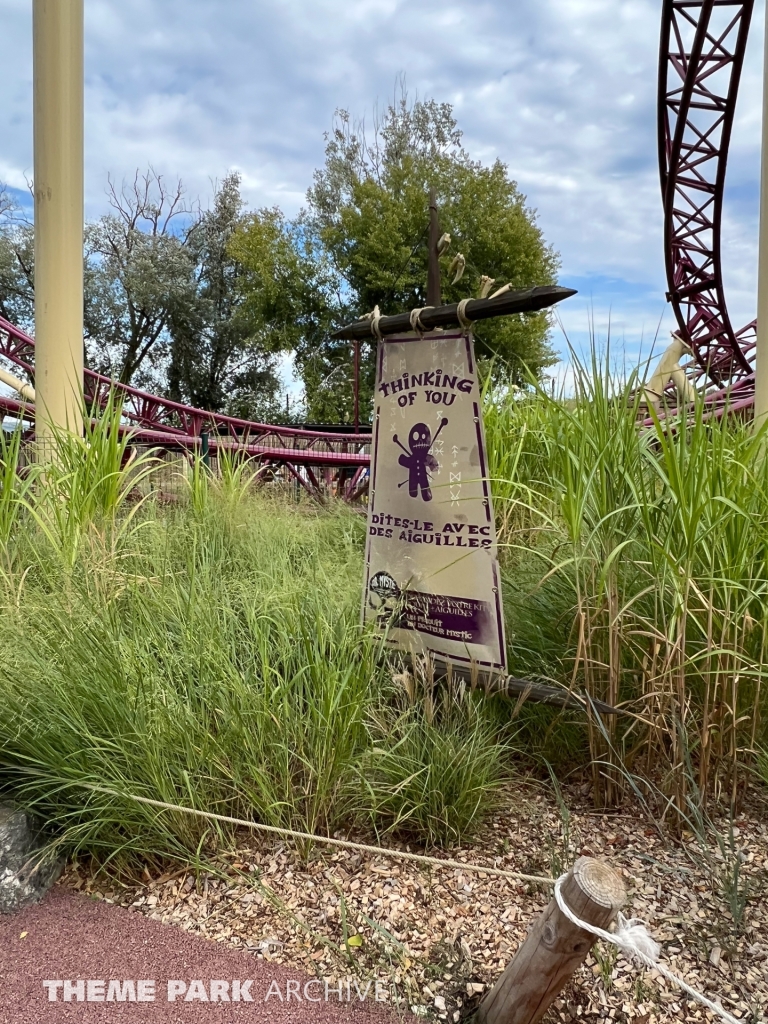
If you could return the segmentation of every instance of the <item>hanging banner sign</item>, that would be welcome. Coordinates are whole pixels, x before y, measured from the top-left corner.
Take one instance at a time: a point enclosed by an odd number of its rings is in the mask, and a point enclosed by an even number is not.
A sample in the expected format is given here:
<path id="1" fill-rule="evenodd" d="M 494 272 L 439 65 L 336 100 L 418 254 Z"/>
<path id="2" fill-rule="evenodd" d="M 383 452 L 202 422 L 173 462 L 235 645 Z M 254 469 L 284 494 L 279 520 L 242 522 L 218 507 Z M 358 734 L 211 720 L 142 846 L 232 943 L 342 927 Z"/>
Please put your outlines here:
<path id="1" fill-rule="evenodd" d="M 378 350 L 363 605 L 363 622 L 374 622 L 386 635 L 386 643 L 414 654 L 432 654 L 455 663 L 474 663 L 486 669 L 506 670 L 502 607 L 494 522 L 486 460 L 480 396 L 471 334 L 445 331 L 424 335 L 393 336 L 379 342 Z"/>

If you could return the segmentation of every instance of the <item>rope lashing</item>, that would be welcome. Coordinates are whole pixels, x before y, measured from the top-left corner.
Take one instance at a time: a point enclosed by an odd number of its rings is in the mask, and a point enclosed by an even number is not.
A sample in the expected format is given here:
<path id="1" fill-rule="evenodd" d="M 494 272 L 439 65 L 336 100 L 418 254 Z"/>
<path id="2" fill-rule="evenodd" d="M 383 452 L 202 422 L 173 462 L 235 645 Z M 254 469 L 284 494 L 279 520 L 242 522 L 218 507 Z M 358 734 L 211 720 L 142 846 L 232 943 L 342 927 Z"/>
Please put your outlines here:
<path id="1" fill-rule="evenodd" d="M 381 317 L 378 306 L 377 305 L 371 318 L 371 332 L 373 336 L 377 338 L 378 341 L 382 341 L 383 337 L 379 325 Z"/>
<path id="2" fill-rule="evenodd" d="M 421 313 L 426 310 L 436 308 L 433 306 L 426 306 L 424 307 L 412 309 L 409 316 L 411 330 L 420 334 L 426 333 L 428 329 L 423 324 L 421 320 Z"/>
<path id="3" fill-rule="evenodd" d="M 619 948 L 627 959 L 637 961 L 656 971 L 702 1005 L 706 1007 L 730 1024 L 743 1024 L 715 1002 L 689 985 L 681 978 L 662 964 L 658 959 L 661 949 L 649 933 L 644 923 L 636 919 L 626 919 L 623 914 L 618 913 L 616 932 L 609 932 L 582 920 L 567 906 L 561 891 L 562 884 L 567 876 L 563 874 L 555 883 L 554 895 L 559 909 L 574 925 Z"/>
<path id="4" fill-rule="evenodd" d="M 470 330 L 474 321 L 467 316 L 466 311 L 467 304 L 472 300 L 469 298 L 465 298 L 458 303 L 456 313 L 460 326 L 465 330 Z"/>
<path id="5" fill-rule="evenodd" d="M 373 311 L 365 314 L 358 318 L 360 320 L 366 320 L 370 322 L 371 334 L 380 341 L 384 339 L 379 326 L 379 322 L 382 317 L 378 305 L 376 305 Z"/>

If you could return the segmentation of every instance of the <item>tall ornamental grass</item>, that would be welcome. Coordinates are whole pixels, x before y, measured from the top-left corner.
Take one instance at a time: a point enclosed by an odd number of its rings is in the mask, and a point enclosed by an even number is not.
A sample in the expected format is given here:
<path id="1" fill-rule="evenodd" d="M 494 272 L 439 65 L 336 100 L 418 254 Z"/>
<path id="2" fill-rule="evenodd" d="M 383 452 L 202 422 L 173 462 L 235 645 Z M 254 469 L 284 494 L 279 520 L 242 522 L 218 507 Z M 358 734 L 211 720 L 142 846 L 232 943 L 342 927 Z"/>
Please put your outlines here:
<path id="1" fill-rule="evenodd" d="M 664 773 L 664 783 L 681 809 L 688 802 L 692 778 L 702 801 L 711 793 L 734 802 L 764 735 L 768 495 L 767 433 L 736 417 L 708 418 L 701 403 L 686 420 L 655 419 L 651 429 L 642 428 L 638 388 L 610 372 L 607 362 L 594 356 L 589 366 L 574 359 L 575 395 L 571 398 L 556 397 L 533 385 L 527 392 L 497 392 L 489 397 L 486 421 L 508 592 L 512 662 L 530 669 L 536 662 L 566 685 L 632 713 L 633 717 L 589 716 L 587 727 L 597 800 L 611 803 L 619 800 L 625 768 Z M 537 614 L 543 609 L 549 620 L 543 628 Z"/>
<path id="2" fill-rule="evenodd" d="M 18 472 L 19 435 L 3 439 L 0 469 L 0 795 L 39 813 L 65 848 L 109 856 L 192 856 L 233 839 L 224 827 L 182 813 L 159 811 L 129 800 L 134 795 L 318 834 L 350 829 L 366 837 L 397 835 L 429 845 L 467 840 L 493 809 L 533 720 L 568 753 L 574 766 L 592 764 L 595 800 L 604 806 L 631 795 L 645 774 L 683 814 L 714 799 L 735 804 L 752 769 L 767 775 L 765 655 L 768 510 L 766 434 L 735 418 L 707 419 L 701 406 L 686 421 L 640 428 L 637 390 L 595 357 L 589 365 L 575 364 L 575 394 L 563 399 L 535 387 L 486 393 L 486 424 L 499 530 L 510 664 L 515 674 L 544 676 L 628 712 L 623 717 L 572 714 L 566 730 L 549 709 L 527 709 L 510 724 L 510 706 L 459 690 L 405 687 L 373 636 L 358 624 L 365 519 L 346 507 L 280 502 L 261 489 L 256 465 L 233 454 L 216 476 L 196 459 L 177 490 L 180 501 L 161 504 L 152 483 L 159 464 L 150 452 L 136 457 L 119 433 L 120 409 L 113 405 L 82 440 L 62 434 L 55 466 Z"/>
<path id="3" fill-rule="evenodd" d="M 355 829 L 368 838 L 390 831 L 432 845 L 470 836 L 491 809 L 503 778 L 507 753 L 481 697 L 456 695 L 454 712 L 424 722 L 417 707 L 405 706 L 378 640 L 358 625 L 364 519 L 348 508 L 281 504 L 255 489 L 254 466 L 233 459 L 218 479 L 196 462 L 179 504 L 158 504 L 149 485 L 156 465 L 150 454 L 137 461 L 116 441 L 119 410 L 86 440 L 61 437 L 58 462 L 27 487 L 5 466 L 13 512 L 0 569 L 0 792 L 45 819 L 63 848 L 109 857 L 133 855 L 188 858 L 232 840 L 227 829 L 180 812 L 163 812 L 131 801 L 131 795 L 313 833 Z M 432 771 L 432 751 L 451 745 L 458 761 L 450 787 Z M 380 723 L 397 709 L 397 735 L 382 735 Z"/>

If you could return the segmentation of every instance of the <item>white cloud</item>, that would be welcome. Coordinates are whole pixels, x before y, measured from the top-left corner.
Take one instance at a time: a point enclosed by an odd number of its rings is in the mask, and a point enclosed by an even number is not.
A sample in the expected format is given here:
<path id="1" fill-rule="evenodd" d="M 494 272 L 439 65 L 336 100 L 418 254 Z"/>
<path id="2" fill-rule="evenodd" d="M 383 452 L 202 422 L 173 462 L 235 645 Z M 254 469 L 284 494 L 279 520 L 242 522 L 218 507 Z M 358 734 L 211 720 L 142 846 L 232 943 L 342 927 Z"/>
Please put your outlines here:
<path id="1" fill-rule="evenodd" d="M 635 342 L 655 325 L 663 308 L 664 281 L 655 114 L 660 5 L 657 0 L 469 0 L 285 0 L 275 5 L 207 0 L 90 0 L 86 3 L 87 209 L 91 216 L 103 210 L 106 172 L 120 178 L 151 162 L 161 172 L 182 177 L 192 194 L 208 194 L 211 181 L 233 167 L 241 170 L 248 200 L 255 205 L 281 204 L 289 214 L 297 211 L 323 152 L 323 135 L 339 105 L 362 114 L 391 97 L 396 76 L 405 71 L 410 90 L 454 103 L 469 151 L 484 160 L 503 159 L 535 208 L 547 238 L 562 254 L 563 277 L 588 284 L 592 297 L 563 306 L 563 318 L 574 330 L 585 329 L 588 305 L 605 318 L 610 308 Z M 762 21 L 756 14 L 745 68 L 730 165 L 724 241 L 725 274 L 734 320 L 739 325 L 754 314 Z M 31 18 L 29 0 L 0 0 L 4 42 L 4 71 L 0 85 L 0 179 L 21 188 L 32 167 Z"/>

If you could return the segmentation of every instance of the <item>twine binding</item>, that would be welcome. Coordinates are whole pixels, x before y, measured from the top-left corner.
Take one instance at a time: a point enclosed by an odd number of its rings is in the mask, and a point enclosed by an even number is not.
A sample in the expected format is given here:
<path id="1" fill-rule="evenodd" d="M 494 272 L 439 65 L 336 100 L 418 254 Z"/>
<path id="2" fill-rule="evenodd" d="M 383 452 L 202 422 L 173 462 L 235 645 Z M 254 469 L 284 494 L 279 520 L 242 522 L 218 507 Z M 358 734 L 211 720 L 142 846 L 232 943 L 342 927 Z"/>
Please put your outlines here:
<path id="1" fill-rule="evenodd" d="M 567 876 L 563 875 L 555 883 L 554 895 L 560 910 L 573 924 L 603 940 L 618 947 L 628 960 L 638 962 L 658 972 L 692 998 L 730 1024 L 745 1024 L 730 1014 L 718 1003 L 711 1000 L 702 993 L 693 988 L 658 960 L 662 948 L 651 936 L 645 924 L 637 919 L 626 919 L 622 913 L 618 914 L 615 932 L 609 932 L 582 920 L 568 907 L 562 895 L 561 886 Z"/>

